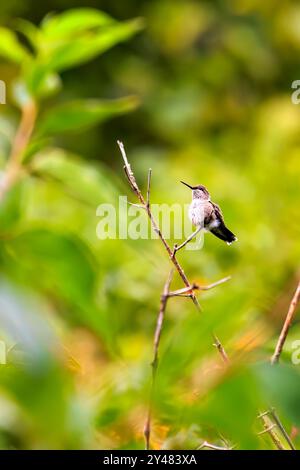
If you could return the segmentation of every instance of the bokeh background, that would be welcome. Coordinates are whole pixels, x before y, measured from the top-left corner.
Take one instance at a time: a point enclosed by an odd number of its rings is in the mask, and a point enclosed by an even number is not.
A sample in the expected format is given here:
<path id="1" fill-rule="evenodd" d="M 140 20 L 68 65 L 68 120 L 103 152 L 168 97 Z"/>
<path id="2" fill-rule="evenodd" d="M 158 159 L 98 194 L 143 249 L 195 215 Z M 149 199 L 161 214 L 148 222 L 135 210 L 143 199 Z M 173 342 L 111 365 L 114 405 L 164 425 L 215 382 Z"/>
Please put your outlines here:
<path id="1" fill-rule="evenodd" d="M 1 350 L 0 381 L 0 448 L 19 449 L 58 448 L 143 449 L 143 426 L 148 406 L 151 377 L 152 339 L 162 290 L 170 264 L 159 240 L 98 240 L 96 207 L 103 202 L 117 203 L 120 194 L 127 194 L 135 202 L 125 179 L 116 140 L 123 140 L 139 183 L 145 191 L 148 167 L 153 169 L 152 202 L 187 204 L 191 196 L 179 181 L 206 185 L 224 212 L 228 226 L 236 233 L 240 241 L 230 247 L 208 234 L 200 252 L 181 251 L 178 256 L 189 278 L 205 285 L 231 274 L 232 281 L 199 295 L 203 313 L 197 313 L 189 299 L 170 299 L 162 339 L 154 405 L 151 448 L 194 449 L 206 440 L 221 446 L 224 441 L 243 449 L 268 449 L 274 446 L 268 434 L 257 436 L 263 428 L 257 414 L 273 405 L 299 449 L 300 416 L 300 366 L 291 362 L 293 341 L 300 339 L 299 321 L 295 320 L 278 367 L 267 366 L 299 276 L 299 239 L 300 107 L 291 102 L 292 82 L 300 77 L 300 7 L 298 1 L 218 0 L 214 1 L 142 0 L 77 1 L 63 0 L 1 2 L 0 61 L 0 78 L 7 84 L 7 104 L 0 107 L 0 163 L 4 173 L 20 118 L 20 109 L 32 98 L 38 103 L 39 115 L 23 158 L 24 176 L 2 197 L 0 211 L 0 328 Z M 85 21 L 51 26 L 52 14 L 85 7 L 96 8 L 118 22 L 102 26 L 96 13 L 90 12 Z M 216 332 L 233 364 L 225 370 L 213 343 L 211 333 Z M 90 50 L 105 33 L 111 26 L 104 46 Z M 83 40 L 83 55 L 77 58 L 77 41 Z M 23 47 L 35 55 L 35 60 L 25 56 Z M 183 287 L 176 275 L 172 287 Z M 60 49 L 61 39 L 68 47 Z"/>

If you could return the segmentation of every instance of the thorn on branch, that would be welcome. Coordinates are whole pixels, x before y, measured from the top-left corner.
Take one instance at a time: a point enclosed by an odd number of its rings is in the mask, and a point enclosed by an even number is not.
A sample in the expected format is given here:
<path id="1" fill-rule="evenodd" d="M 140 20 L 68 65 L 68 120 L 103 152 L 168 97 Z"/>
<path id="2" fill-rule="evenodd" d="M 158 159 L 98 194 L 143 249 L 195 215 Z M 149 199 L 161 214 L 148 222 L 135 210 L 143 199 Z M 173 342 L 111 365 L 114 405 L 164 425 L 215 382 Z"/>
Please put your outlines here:
<path id="1" fill-rule="evenodd" d="M 285 450 L 285 449 L 275 430 L 276 427 L 277 429 L 277 424 L 273 422 L 272 421 L 269 416 L 272 412 L 268 411 L 267 412 L 259 413 L 258 417 L 262 419 L 264 430 L 257 433 L 260 436 L 265 434 L 269 434 L 275 446 L 278 450 Z"/>
<path id="2" fill-rule="evenodd" d="M 224 363 L 227 364 L 229 363 L 229 359 L 227 354 L 224 348 L 218 338 L 214 333 L 213 336 L 214 340 L 213 347 L 214 345 L 219 352 L 222 358 Z"/>
<path id="3" fill-rule="evenodd" d="M 205 441 L 195 450 L 201 450 L 205 448 L 213 450 L 222 451 L 224 451 L 233 450 L 235 446 L 225 447 L 218 446 L 210 443 L 206 441 Z"/>
<path id="4" fill-rule="evenodd" d="M 144 205 L 132 203 L 128 201 L 127 200 L 127 204 L 132 205 L 130 206 L 136 207 L 142 209 L 146 209 Z"/>
<path id="5" fill-rule="evenodd" d="M 277 426 L 275 425 L 277 424 L 273 423 L 267 427 L 263 430 L 257 433 L 257 435 L 262 435 L 266 433 L 270 433 L 270 431 L 271 431 Z"/>

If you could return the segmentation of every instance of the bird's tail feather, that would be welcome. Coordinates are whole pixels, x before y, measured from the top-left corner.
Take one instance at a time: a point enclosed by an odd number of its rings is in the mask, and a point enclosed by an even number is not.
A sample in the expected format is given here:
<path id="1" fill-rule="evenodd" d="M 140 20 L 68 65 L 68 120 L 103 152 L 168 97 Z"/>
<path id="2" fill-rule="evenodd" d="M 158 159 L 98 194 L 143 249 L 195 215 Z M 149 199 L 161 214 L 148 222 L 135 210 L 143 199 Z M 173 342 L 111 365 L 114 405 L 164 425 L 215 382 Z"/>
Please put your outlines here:
<path id="1" fill-rule="evenodd" d="M 220 224 L 219 226 L 215 227 L 210 230 L 215 236 L 224 241 L 228 243 L 226 244 L 230 244 L 237 240 L 237 237 L 224 225 L 226 224 Z"/>

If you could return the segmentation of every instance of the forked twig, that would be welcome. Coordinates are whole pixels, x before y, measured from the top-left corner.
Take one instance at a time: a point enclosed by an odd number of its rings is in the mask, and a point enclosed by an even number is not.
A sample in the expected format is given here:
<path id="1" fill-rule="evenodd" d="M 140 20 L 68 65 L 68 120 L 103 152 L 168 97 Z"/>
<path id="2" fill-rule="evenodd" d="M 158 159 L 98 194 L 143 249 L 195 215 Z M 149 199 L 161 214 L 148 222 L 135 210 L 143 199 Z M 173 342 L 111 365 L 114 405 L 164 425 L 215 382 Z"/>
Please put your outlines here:
<path id="1" fill-rule="evenodd" d="M 183 269 L 177 260 L 173 253 L 173 251 L 167 242 L 160 229 L 152 213 L 151 209 L 150 204 L 146 203 L 150 201 L 150 188 L 151 172 L 148 173 L 148 181 L 147 198 L 147 202 L 145 199 L 137 183 L 129 163 L 127 157 L 124 146 L 122 142 L 118 141 L 118 145 L 120 149 L 123 158 L 124 164 L 124 170 L 129 183 L 132 189 L 138 198 L 141 204 L 146 210 L 148 216 L 152 225 L 153 229 L 157 234 L 162 242 L 171 260 L 184 283 L 186 287 L 191 287 L 191 284 L 185 274 Z M 200 306 L 198 301 L 193 291 L 191 294 L 191 298 L 198 310 L 200 310 Z"/>
<path id="2" fill-rule="evenodd" d="M 200 225 L 186 240 L 179 245 L 175 244 L 173 250 L 173 255 L 174 257 L 179 250 L 180 250 L 189 243 L 192 239 L 196 237 L 199 232 L 200 232 L 202 228 Z"/>
<path id="3" fill-rule="evenodd" d="M 213 283 L 206 286 L 202 286 L 198 284 L 194 283 L 189 287 L 181 288 L 183 289 L 178 289 L 169 293 L 169 297 L 181 296 L 186 294 L 190 295 L 191 291 L 196 290 L 206 291 L 216 287 L 230 280 L 232 276 L 228 276 L 226 277 L 221 279 Z"/>

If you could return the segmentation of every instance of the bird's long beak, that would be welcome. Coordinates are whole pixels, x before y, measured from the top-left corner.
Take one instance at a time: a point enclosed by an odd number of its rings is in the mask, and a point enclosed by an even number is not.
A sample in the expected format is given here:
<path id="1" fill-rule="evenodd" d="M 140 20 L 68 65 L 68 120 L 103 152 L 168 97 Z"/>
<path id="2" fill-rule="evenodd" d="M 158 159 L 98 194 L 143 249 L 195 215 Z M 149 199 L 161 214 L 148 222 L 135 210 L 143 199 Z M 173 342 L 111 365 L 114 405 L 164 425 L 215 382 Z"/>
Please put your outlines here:
<path id="1" fill-rule="evenodd" d="M 188 184 L 182 181 L 180 181 L 181 183 L 193 190 L 194 188 Z"/>

